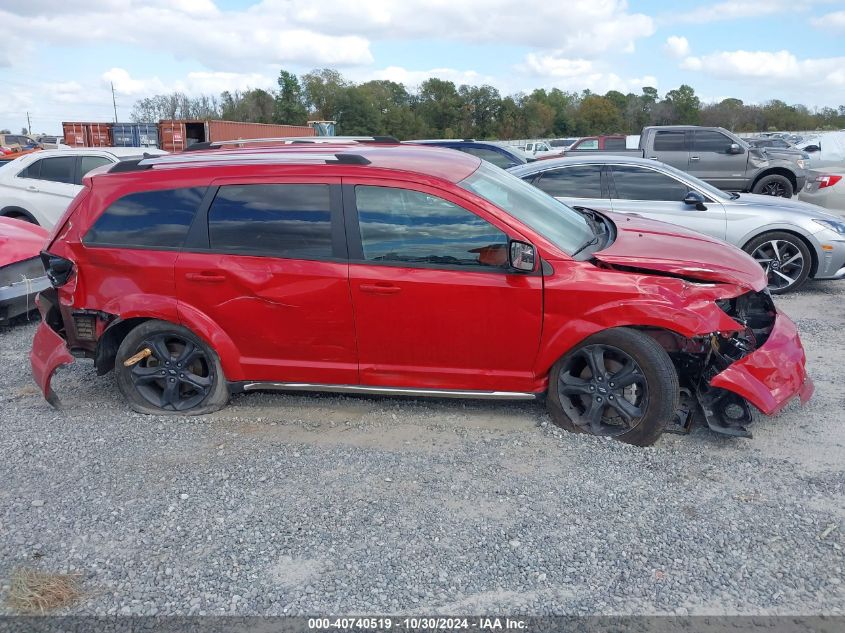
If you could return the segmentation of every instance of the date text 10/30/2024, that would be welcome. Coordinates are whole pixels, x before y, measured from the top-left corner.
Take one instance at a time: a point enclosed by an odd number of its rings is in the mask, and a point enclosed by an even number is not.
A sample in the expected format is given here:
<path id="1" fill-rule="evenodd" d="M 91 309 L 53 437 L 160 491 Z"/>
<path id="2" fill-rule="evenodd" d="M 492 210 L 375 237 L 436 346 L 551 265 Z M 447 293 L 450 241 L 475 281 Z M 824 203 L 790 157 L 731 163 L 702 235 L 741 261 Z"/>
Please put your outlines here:
<path id="1" fill-rule="evenodd" d="M 518 619 L 493 617 L 478 617 L 474 618 L 460 617 L 411 617 L 399 618 L 377 617 L 357 617 L 353 618 L 308 618 L 308 628 L 312 630 L 388 630 L 392 629 L 425 631 L 430 630 L 466 630 L 489 631 L 509 630 L 518 631 L 526 629 L 526 622 Z"/>

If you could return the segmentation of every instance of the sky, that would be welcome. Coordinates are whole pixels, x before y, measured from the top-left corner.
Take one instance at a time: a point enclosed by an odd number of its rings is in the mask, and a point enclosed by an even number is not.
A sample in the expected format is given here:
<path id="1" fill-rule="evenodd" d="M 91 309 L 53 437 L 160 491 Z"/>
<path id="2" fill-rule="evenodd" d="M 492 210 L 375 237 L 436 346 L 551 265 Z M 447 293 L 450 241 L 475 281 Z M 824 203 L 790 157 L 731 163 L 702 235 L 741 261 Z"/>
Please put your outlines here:
<path id="1" fill-rule="evenodd" d="M 431 75 L 461 83 L 495 85 L 504 95 L 538 88 L 602 92 L 613 89 L 639 93 L 642 86 L 655 86 L 661 94 L 687 82 L 706 103 L 732 96 L 753 104 L 775 99 L 816 107 L 845 105 L 845 0 L 336 0 L 0 0 L 0 126 L 16 133 L 31 119 L 33 133 L 60 133 L 61 121 L 111 121 L 114 117 L 111 84 L 115 92 L 118 120 L 128 120 L 133 104 L 141 97 L 178 90 L 194 95 L 250 88 L 274 88 L 280 68 L 299 74 L 315 68 L 334 67 L 351 80 L 392 79 L 413 88 Z"/>

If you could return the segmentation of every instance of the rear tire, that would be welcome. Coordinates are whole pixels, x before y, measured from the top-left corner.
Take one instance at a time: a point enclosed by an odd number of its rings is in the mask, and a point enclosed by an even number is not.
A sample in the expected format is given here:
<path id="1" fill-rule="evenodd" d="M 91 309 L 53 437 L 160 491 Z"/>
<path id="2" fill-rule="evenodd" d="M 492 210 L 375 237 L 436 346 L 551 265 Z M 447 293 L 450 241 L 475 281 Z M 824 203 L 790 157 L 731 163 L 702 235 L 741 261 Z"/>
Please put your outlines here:
<path id="1" fill-rule="evenodd" d="M 785 176 L 778 174 L 771 174 L 760 179 L 753 187 L 752 193 L 764 195 L 769 195 L 778 197 L 791 198 L 795 192 L 791 181 Z"/>
<path id="2" fill-rule="evenodd" d="M 129 332 L 120 344 L 115 361 L 118 388 L 136 412 L 154 415 L 198 415 L 216 411 L 227 404 L 229 397 L 228 387 L 219 358 L 212 348 L 186 328 L 160 320 L 151 320 L 143 323 Z M 149 348 L 153 353 L 127 368 L 124 361 Z"/>
<path id="3" fill-rule="evenodd" d="M 553 422 L 567 431 L 605 436 L 637 446 L 649 446 L 656 442 L 672 419 L 678 407 L 679 389 L 677 372 L 667 353 L 654 339 L 639 331 L 623 327 L 606 330 L 590 336 L 561 358 L 553 367 L 550 373 L 547 406 Z"/>

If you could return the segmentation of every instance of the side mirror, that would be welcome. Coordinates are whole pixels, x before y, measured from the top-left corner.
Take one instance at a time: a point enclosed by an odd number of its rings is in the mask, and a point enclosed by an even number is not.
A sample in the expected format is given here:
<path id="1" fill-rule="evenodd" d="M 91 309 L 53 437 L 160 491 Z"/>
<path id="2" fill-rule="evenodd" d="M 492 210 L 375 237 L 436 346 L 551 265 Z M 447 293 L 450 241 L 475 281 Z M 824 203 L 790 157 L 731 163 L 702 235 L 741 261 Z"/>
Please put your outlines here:
<path id="1" fill-rule="evenodd" d="M 696 191 L 689 191 L 683 199 L 683 202 L 688 205 L 693 206 L 698 210 L 706 210 L 705 199 L 703 195 Z"/>
<path id="2" fill-rule="evenodd" d="M 733 143 L 729 145 L 727 152 L 729 154 L 740 154 L 744 153 L 744 149 L 738 144 L 737 143 Z"/>
<path id="3" fill-rule="evenodd" d="M 509 249 L 509 264 L 512 269 L 523 272 L 534 272 L 536 263 L 536 253 L 533 245 L 523 242 L 514 240 L 510 242 Z"/>
<path id="4" fill-rule="evenodd" d="M 816 144 L 812 145 L 809 145 L 803 148 L 803 151 L 808 152 L 816 152 L 821 150 L 820 145 L 814 145 Z"/>

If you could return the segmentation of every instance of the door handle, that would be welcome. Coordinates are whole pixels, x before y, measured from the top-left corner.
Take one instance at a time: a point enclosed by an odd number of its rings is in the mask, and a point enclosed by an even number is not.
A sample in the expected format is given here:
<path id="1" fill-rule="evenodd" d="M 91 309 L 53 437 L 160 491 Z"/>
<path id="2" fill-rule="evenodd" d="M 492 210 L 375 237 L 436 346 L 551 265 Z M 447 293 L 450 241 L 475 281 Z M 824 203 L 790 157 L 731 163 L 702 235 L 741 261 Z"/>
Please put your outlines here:
<path id="1" fill-rule="evenodd" d="M 226 281 L 226 276 L 217 274 L 201 272 L 202 273 L 190 272 L 184 276 L 190 281 L 209 283 L 221 283 Z"/>
<path id="2" fill-rule="evenodd" d="M 362 292 L 377 294 L 384 294 L 386 295 L 395 294 L 401 291 L 401 287 L 386 283 L 376 283 L 374 284 L 361 284 L 359 287 Z"/>
<path id="3" fill-rule="evenodd" d="M 27 190 L 34 192 L 38 192 L 39 191 L 38 187 L 30 185 L 30 186 L 27 187 Z"/>
<path id="4" fill-rule="evenodd" d="M 700 157 L 698 156 L 692 156 L 688 159 L 692 162 L 693 161 L 699 161 L 700 159 Z"/>

